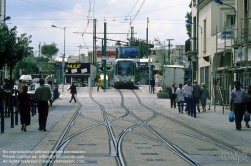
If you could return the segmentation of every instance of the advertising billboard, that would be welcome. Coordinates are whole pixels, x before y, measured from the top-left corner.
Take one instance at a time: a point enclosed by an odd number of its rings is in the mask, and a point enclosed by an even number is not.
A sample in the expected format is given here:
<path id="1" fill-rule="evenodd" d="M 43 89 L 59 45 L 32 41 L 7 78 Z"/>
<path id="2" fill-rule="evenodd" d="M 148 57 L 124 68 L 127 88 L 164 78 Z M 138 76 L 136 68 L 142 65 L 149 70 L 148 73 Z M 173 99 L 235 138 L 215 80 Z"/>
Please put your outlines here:
<path id="1" fill-rule="evenodd" d="M 134 58 L 139 58 L 139 47 L 119 47 L 119 58 L 131 58 L 129 59 Z"/>

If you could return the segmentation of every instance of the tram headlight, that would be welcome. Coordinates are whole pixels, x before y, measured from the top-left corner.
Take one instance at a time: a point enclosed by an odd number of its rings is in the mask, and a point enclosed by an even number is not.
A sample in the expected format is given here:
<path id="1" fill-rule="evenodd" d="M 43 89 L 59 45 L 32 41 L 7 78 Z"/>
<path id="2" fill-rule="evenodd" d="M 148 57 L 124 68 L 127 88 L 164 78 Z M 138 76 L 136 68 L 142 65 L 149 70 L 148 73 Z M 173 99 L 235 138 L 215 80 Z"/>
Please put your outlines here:
<path id="1" fill-rule="evenodd" d="M 131 82 L 135 81 L 133 80 L 135 79 L 130 79 Z"/>
<path id="2" fill-rule="evenodd" d="M 117 82 L 120 82 L 120 79 L 117 79 Z"/>

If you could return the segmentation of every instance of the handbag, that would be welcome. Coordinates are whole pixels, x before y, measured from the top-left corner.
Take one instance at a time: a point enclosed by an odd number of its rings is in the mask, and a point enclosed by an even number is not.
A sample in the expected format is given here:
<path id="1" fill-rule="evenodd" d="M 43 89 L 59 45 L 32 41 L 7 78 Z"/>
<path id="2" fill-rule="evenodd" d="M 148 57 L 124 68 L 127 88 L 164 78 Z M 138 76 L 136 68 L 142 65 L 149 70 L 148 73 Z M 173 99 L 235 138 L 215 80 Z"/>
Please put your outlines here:
<path id="1" fill-rule="evenodd" d="M 212 101 L 208 100 L 208 106 L 211 106 L 211 102 Z"/>
<path id="2" fill-rule="evenodd" d="M 250 121 L 250 115 L 247 110 L 246 110 L 244 114 L 244 120 L 246 123 Z"/>
<path id="3" fill-rule="evenodd" d="M 233 111 L 230 111 L 229 116 L 229 122 L 234 122 L 235 119 Z"/>
<path id="4" fill-rule="evenodd" d="M 48 101 L 48 108 L 52 107 L 51 106 L 51 104 L 49 100 Z"/>

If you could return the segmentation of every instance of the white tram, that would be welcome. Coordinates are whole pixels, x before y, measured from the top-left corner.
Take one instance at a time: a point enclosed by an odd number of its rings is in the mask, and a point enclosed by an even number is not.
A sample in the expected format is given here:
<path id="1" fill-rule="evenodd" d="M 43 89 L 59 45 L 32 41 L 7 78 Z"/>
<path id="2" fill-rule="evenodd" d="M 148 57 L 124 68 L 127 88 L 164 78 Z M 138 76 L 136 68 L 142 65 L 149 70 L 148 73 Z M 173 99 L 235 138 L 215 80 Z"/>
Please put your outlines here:
<path id="1" fill-rule="evenodd" d="M 133 88 L 135 81 L 135 72 L 136 64 L 134 60 L 132 59 L 116 59 L 113 63 L 111 68 L 110 71 L 110 85 L 114 87 L 115 88 L 119 88 L 124 87 Z"/>

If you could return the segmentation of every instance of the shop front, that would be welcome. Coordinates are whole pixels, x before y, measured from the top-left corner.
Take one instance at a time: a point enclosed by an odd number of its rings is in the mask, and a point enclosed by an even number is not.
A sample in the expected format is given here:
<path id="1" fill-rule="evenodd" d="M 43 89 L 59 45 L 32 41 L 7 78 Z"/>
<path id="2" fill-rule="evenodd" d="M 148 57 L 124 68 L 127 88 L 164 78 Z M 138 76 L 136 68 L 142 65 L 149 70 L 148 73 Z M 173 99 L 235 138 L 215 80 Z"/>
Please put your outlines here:
<path id="1" fill-rule="evenodd" d="M 80 87 L 90 87 L 94 85 L 94 79 L 96 75 L 96 67 L 94 66 L 90 63 L 68 63 L 66 66 L 66 71 L 65 76 L 66 82 L 67 84 L 71 84 L 73 82 L 78 83 L 76 84 Z"/>

